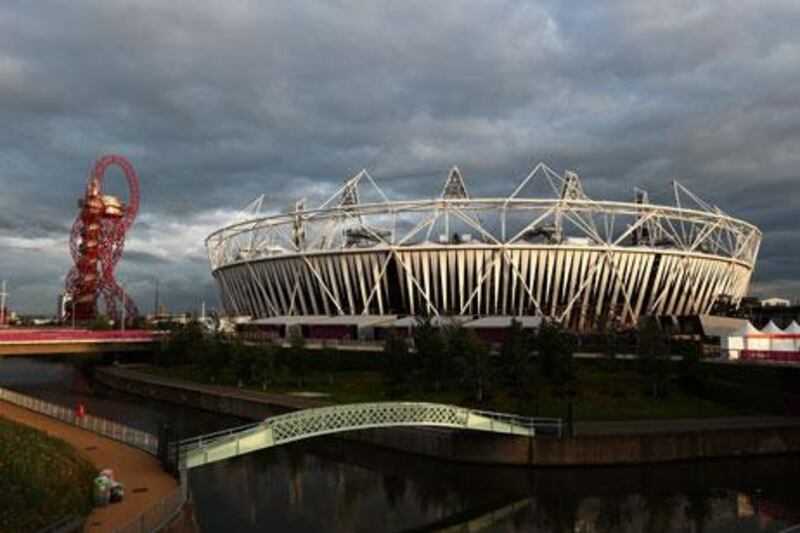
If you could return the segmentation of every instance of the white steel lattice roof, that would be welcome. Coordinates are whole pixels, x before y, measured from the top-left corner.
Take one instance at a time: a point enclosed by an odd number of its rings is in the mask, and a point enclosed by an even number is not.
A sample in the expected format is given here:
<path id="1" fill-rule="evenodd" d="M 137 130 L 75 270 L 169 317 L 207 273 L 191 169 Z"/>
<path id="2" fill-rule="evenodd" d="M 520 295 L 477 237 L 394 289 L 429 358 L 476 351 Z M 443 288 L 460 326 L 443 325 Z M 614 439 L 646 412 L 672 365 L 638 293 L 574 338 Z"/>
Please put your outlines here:
<path id="1" fill-rule="evenodd" d="M 589 197 L 575 172 L 558 173 L 539 163 L 506 198 L 476 198 L 470 194 L 463 174 L 453 167 L 437 199 L 390 200 L 365 169 L 358 173 L 317 208 L 307 209 L 301 201 L 288 213 L 260 217 L 261 197 L 251 204 L 238 221 L 211 234 L 205 242 L 227 313 L 262 317 L 286 315 L 462 315 L 466 316 L 513 315 L 548 316 L 582 330 L 609 319 L 628 327 L 644 314 L 709 314 L 718 304 L 737 305 L 747 291 L 762 237 L 759 229 L 702 200 L 677 182 L 672 183 L 675 205 L 652 204 L 646 191 L 636 190 L 633 202 L 595 200 Z"/>

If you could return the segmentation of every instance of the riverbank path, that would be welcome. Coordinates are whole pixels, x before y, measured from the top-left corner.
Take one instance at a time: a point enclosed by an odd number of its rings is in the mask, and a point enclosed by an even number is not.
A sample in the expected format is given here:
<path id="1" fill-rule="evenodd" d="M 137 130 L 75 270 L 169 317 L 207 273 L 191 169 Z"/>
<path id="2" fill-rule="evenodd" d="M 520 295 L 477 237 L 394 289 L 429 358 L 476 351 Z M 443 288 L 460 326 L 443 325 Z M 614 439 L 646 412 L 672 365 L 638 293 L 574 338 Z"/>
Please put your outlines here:
<path id="1" fill-rule="evenodd" d="M 112 531 L 128 524 L 144 511 L 172 493 L 177 486 L 177 480 L 162 470 L 156 458 L 140 450 L 102 436 L 5 402 L 0 400 L 0 415 L 46 433 L 67 442 L 88 459 L 96 468 L 98 472 L 105 468 L 113 469 L 118 480 L 125 484 L 125 496 L 122 502 L 112 504 L 106 507 L 94 509 L 87 518 L 84 531 L 93 532 Z"/>

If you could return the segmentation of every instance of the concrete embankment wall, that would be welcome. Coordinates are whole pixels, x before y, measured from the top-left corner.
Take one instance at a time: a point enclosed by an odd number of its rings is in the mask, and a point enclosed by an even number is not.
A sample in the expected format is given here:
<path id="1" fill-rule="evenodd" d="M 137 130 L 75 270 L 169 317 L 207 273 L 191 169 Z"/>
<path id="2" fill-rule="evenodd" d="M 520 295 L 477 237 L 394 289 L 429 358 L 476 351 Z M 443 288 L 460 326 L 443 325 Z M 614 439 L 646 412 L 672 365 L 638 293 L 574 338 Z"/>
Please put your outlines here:
<path id="1" fill-rule="evenodd" d="M 740 427 L 723 429 L 578 436 L 559 439 L 545 436 L 532 438 L 485 433 L 424 428 L 369 429 L 340 435 L 342 438 L 421 455 L 455 461 L 515 465 L 598 465 L 661 462 L 694 459 L 751 456 L 800 452 L 800 423 L 766 427 Z M 207 386 L 149 376 L 123 369 L 97 367 L 94 374 L 97 381 L 111 388 L 155 399 L 247 419 L 258 420 L 286 411 L 320 406 L 325 403 L 311 399 L 257 393 L 224 387 Z"/>

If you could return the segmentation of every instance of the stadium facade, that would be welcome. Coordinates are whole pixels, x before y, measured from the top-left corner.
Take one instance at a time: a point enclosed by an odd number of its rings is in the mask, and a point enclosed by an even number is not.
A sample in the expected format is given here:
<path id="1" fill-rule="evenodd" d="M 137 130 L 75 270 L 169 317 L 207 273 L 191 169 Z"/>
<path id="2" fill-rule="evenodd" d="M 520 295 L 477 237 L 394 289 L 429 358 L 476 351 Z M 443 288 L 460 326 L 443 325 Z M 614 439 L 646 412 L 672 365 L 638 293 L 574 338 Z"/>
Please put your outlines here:
<path id="1" fill-rule="evenodd" d="M 390 200 L 367 172 L 362 170 L 318 208 L 308 209 L 299 201 L 291 212 L 260 217 L 261 198 L 249 206 L 242 220 L 212 233 L 206 241 L 214 278 L 218 284 L 225 311 L 232 316 L 268 317 L 336 315 L 539 316 L 556 320 L 573 329 L 584 331 L 603 326 L 624 329 L 635 324 L 639 316 L 710 314 L 722 303 L 735 307 L 746 294 L 762 237 L 759 229 L 703 201 L 680 184 L 673 182 L 674 206 L 651 204 L 646 191 L 636 190 L 633 202 L 597 201 L 585 195 L 578 175 L 568 171 L 561 175 L 539 163 L 509 196 L 501 198 L 472 198 L 460 171 L 453 167 L 438 198 Z"/>

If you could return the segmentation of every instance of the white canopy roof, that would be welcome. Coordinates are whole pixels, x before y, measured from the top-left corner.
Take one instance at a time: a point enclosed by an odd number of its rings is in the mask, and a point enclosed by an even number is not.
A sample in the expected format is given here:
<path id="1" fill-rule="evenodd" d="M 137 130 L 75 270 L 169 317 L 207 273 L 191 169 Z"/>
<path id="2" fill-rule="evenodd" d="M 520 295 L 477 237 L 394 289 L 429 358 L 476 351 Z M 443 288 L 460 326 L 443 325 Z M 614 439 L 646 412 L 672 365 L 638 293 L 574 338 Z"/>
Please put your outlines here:
<path id="1" fill-rule="evenodd" d="M 800 334 L 800 326 L 797 322 L 793 320 L 789 326 L 784 330 L 784 333 L 793 334 Z"/>
<path id="2" fill-rule="evenodd" d="M 397 315 L 334 315 L 332 316 L 313 316 L 302 322 L 303 325 L 324 326 L 350 326 L 365 327 L 383 323 L 393 322 L 398 318 Z"/>
<path id="3" fill-rule="evenodd" d="M 262 318 L 251 321 L 250 324 L 255 325 L 266 325 L 289 326 L 297 324 L 301 324 L 307 321 L 315 319 L 322 319 L 328 317 L 321 315 L 318 316 L 314 315 L 285 315 L 283 316 L 278 316 Z"/>
<path id="4" fill-rule="evenodd" d="M 467 322 L 463 326 L 466 328 L 507 328 L 511 326 L 512 320 L 519 322 L 523 328 L 538 328 L 541 324 L 542 318 L 538 316 L 519 316 L 515 317 L 509 316 L 486 316 Z"/>
<path id="5" fill-rule="evenodd" d="M 783 330 L 776 325 L 771 319 L 770 321 L 761 331 L 761 333 L 768 333 L 766 334 L 775 333 L 783 333 Z"/>
<path id="6" fill-rule="evenodd" d="M 435 327 L 449 326 L 455 324 L 460 324 L 472 319 L 472 316 L 464 316 L 460 315 L 448 316 L 443 316 L 438 315 L 430 317 L 431 324 Z M 418 323 L 418 318 L 414 316 L 407 316 L 394 321 L 390 324 L 385 324 L 383 325 L 395 328 L 414 328 Z"/>
<path id="7" fill-rule="evenodd" d="M 747 319 L 720 316 L 706 315 L 699 315 L 699 319 L 705 336 L 714 337 L 743 336 L 738 332 L 747 324 Z"/>

